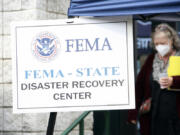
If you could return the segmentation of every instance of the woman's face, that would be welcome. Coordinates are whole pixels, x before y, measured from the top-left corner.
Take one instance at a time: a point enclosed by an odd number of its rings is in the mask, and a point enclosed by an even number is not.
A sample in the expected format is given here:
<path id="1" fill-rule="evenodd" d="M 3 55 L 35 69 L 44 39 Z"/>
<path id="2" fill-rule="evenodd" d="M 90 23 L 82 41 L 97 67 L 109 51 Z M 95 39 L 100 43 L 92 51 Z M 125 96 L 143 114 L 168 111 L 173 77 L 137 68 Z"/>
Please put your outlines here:
<path id="1" fill-rule="evenodd" d="M 167 36 L 164 32 L 159 32 L 155 34 L 154 37 L 154 43 L 155 47 L 159 45 L 170 45 L 172 49 L 172 42 Z"/>
<path id="2" fill-rule="evenodd" d="M 155 33 L 154 38 L 154 44 L 156 49 L 158 53 L 161 57 L 168 56 L 168 53 L 169 55 L 172 51 L 172 42 L 164 32 L 157 32 L 159 33 Z"/>

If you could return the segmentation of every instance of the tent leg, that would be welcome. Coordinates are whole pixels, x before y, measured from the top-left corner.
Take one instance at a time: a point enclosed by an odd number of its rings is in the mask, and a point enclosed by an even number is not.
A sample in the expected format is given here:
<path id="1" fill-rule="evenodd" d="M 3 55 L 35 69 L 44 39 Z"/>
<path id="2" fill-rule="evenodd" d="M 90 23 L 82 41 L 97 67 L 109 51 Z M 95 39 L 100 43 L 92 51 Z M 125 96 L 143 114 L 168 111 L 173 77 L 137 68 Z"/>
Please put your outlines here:
<path id="1" fill-rule="evenodd" d="M 51 112 L 50 115 L 47 129 L 46 135 L 53 135 L 55 123 L 56 121 L 57 112 Z"/>

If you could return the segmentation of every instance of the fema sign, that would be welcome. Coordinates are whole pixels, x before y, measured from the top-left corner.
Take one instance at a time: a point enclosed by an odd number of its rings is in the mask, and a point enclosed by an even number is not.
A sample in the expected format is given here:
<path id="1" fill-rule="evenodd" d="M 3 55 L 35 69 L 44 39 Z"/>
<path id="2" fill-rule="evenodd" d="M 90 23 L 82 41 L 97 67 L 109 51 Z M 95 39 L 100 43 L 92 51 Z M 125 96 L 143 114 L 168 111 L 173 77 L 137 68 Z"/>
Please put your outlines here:
<path id="1" fill-rule="evenodd" d="M 14 113 L 27 113 L 46 112 L 69 111 L 105 110 L 122 109 L 131 109 L 135 108 L 134 79 L 134 66 L 132 21 L 132 17 L 119 17 L 117 18 L 95 18 L 73 19 L 49 21 L 16 22 L 12 24 L 12 33 L 13 47 L 12 51 L 13 55 L 13 109 Z"/>

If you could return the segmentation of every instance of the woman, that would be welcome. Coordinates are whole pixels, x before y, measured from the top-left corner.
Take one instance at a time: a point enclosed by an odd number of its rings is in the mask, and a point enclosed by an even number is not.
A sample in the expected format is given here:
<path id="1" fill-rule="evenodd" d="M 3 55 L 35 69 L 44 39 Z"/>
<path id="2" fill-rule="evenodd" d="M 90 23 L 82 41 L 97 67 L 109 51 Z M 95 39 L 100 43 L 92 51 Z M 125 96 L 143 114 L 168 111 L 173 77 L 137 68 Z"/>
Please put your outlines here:
<path id="1" fill-rule="evenodd" d="M 170 77 L 166 76 L 162 77 L 161 75 L 162 73 L 167 74 L 168 62 L 170 56 L 180 56 L 180 41 L 176 32 L 169 25 L 165 24 L 161 24 L 156 27 L 152 37 L 152 40 L 156 53 L 151 54 L 147 59 L 140 72 L 137 78 L 136 85 L 136 109 L 129 111 L 128 118 L 129 122 L 134 123 L 135 125 L 137 116 L 140 112 L 141 116 L 140 117 L 141 135 L 180 135 L 180 92 L 176 91 L 168 90 L 168 88 L 180 89 L 180 76 L 174 76 Z"/>

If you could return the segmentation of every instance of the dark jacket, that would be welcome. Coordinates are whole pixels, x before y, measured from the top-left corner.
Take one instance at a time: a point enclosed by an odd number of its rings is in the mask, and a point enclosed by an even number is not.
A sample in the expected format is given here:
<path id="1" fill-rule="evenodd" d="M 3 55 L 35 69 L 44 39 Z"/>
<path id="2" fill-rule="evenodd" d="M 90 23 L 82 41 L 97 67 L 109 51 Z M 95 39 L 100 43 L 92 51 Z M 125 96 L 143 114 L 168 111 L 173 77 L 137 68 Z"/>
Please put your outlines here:
<path id="1" fill-rule="evenodd" d="M 140 73 L 138 74 L 135 87 L 136 99 L 136 109 L 134 110 L 130 110 L 128 113 L 128 121 L 135 120 L 137 119 L 138 111 L 143 101 L 151 97 L 150 79 L 151 73 L 152 75 L 153 66 L 153 62 L 155 54 L 151 54 L 147 59 L 145 63 L 141 69 Z M 140 117 L 141 133 L 143 135 L 150 135 L 150 121 L 151 117 L 149 113 L 145 114 Z M 176 89 L 180 89 L 180 76 L 174 76 L 173 79 L 173 83 L 171 87 L 171 88 Z M 178 115 L 180 119 L 180 94 L 177 95 L 177 100 L 176 102 L 178 114 Z"/>

